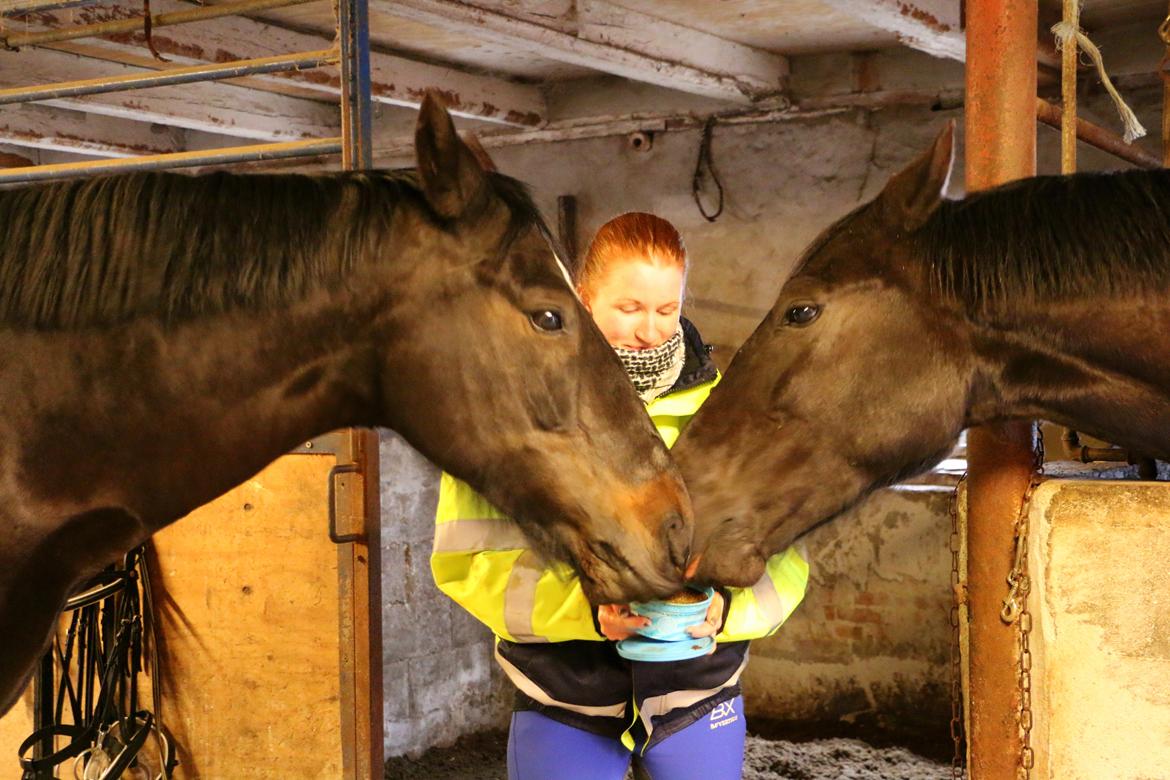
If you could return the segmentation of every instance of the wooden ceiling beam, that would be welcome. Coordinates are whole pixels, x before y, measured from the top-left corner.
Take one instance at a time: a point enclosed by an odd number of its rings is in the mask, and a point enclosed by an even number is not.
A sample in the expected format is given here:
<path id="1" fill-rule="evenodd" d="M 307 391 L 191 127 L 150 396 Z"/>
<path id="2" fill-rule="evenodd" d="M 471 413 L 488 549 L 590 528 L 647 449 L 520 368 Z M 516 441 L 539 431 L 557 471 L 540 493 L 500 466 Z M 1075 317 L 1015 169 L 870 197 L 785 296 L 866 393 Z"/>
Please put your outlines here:
<path id="1" fill-rule="evenodd" d="M 868 0 L 864 3 L 853 0 L 823 0 L 825 4 L 884 31 L 895 33 L 901 42 L 910 47 L 943 58 L 965 61 L 966 45 L 960 17 L 960 0 Z"/>
<path id="2" fill-rule="evenodd" d="M 547 25 L 494 9 L 454 0 L 373 0 L 371 7 L 381 13 L 397 16 L 433 27 L 529 52 L 545 58 L 684 92 L 745 104 L 782 92 L 788 71 L 786 58 L 763 51 L 598 0 L 580 0 L 575 20 L 550 19 Z"/>
<path id="3" fill-rule="evenodd" d="M 0 143 L 24 148 L 60 151 L 106 158 L 126 157 L 144 154 L 159 154 L 183 151 L 185 131 L 175 128 L 158 128 L 144 123 L 116 119 L 37 105 L 0 105 Z"/>

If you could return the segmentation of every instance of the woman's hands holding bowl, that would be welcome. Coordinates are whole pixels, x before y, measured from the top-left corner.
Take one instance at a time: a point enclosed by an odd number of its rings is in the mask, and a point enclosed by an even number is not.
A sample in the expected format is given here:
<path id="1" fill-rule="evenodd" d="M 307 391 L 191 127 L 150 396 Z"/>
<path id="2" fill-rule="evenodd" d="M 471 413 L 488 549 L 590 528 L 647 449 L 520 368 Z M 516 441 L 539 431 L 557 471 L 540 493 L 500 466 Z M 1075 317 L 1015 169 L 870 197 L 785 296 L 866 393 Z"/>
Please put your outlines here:
<path id="1" fill-rule="evenodd" d="M 638 633 L 638 629 L 648 627 L 651 623 L 650 619 L 632 612 L 628 605 L 616 604 L 609 604 L 598 607 L 598 621 L 601 632 L 606 638 L 615 641 L 620 641 L 631 637 Z M 722 626 L 725 599 L 719 591 L 715 590 L 703 622 L 686 628 L 687 633 L 694 638 L 716 635 Z"/>
<path id="2" fill-rule="evenodd" d="M 686 630 L 692 637 L 697 638 L 716 635 L 722 626 L 725 599 L 719 590 L 715 589 L 703 623 L 690 627 Z"/>
<path id="3" fill-rule="evenodd" d="M 615 641 L 623 640 L 635 635 L 638 629 L 650 625 L 651 621 L 645 617 L 632 613 L 628 605 L 616 604 L 610 604 L 598 606 L 598 621 L 601 632 L 606 638 Z"/>

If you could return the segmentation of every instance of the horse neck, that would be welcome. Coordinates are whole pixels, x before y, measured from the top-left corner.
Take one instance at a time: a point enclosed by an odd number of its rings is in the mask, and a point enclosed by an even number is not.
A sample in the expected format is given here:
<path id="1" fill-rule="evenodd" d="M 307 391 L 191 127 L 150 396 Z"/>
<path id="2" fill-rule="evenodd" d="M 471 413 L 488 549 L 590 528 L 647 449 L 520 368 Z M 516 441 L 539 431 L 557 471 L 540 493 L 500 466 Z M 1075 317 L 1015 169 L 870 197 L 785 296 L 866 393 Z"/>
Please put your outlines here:
<path id="1" fill-rule="evenodd" d="M 978 349 L 990 392 L 983 395 L 982 418 L 1022 417 L 1050 419 L 1148 455 L 1170 456 L 1170 363 L 1165 356 L 1170 353 L 1170 303 L 1157 293 L 1147 295 L 1066 302 L 1035 302 L 1015 307 L 1009 325 L 1002 321 L 979 328 Z"/>
<path id="2" fill-rule="evenodd" d="M 306 440 L 334 429 L 355 425 L 372 425 L 377 421 L 379 352 L 372 339 L 387 326 L 373 321 L 377 302 L 338 295 L 322 295 L 282 311 L 222 315 L 165 328 L 148 317 L 102 334 L 62 338 L 60 366 L 73 365 L 65 385 L 76 394 L 78 436 L 119 444 L 89 491 L 111 490 L 111 503 L 128 508 L 150 526 L 165 524 L 249 477 L 272 460 Z M 70 474 L 70 458 L 85 458 L 88 442 L 72 441 L 55 453 L 55 469 Z M 140 469 L 143 460 L 162 463 L 158 468 Z"/>

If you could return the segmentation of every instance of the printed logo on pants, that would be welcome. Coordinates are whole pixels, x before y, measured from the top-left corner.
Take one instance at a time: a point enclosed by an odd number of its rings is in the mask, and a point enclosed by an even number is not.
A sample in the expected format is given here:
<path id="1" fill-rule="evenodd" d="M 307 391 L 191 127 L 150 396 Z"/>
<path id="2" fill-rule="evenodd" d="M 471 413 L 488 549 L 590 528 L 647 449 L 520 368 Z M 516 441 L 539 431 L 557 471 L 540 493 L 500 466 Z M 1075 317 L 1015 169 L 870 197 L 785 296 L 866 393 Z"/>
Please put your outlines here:
<path id="1" fill-rule="evenodd" d="M 709 729 L 715 729 L 735 722 L 739 719 L 734 709 L 735 700 L 730 700 L 719 704 L 713 709 L 709 718 Z"/>

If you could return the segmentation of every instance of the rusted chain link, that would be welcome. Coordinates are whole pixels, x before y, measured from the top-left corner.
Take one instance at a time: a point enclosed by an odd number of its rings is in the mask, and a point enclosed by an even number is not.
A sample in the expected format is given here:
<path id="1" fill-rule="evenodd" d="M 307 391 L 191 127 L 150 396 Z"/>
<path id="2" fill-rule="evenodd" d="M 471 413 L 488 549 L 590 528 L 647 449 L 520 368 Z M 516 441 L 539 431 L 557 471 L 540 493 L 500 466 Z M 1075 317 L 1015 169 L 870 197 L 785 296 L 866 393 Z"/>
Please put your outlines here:
<path id="1" fill-rule="evenodd" d="M 965 473 L 956 485 L 950 507 L 951 530 L 950 541 L 952 602 L 950 612 L 951 636 L 950 657 L 951 717 L 950 730 L 954 748 L 951 765 L 951 780 L 962 780 L 966 777 L 965 728 L 962 679 L 961 620 L 962 610 L 967 601 L 966 586 L 960 570 L 960 552 L 962 541 L 958 520 L 958 502 L 967 477 Z"/>

